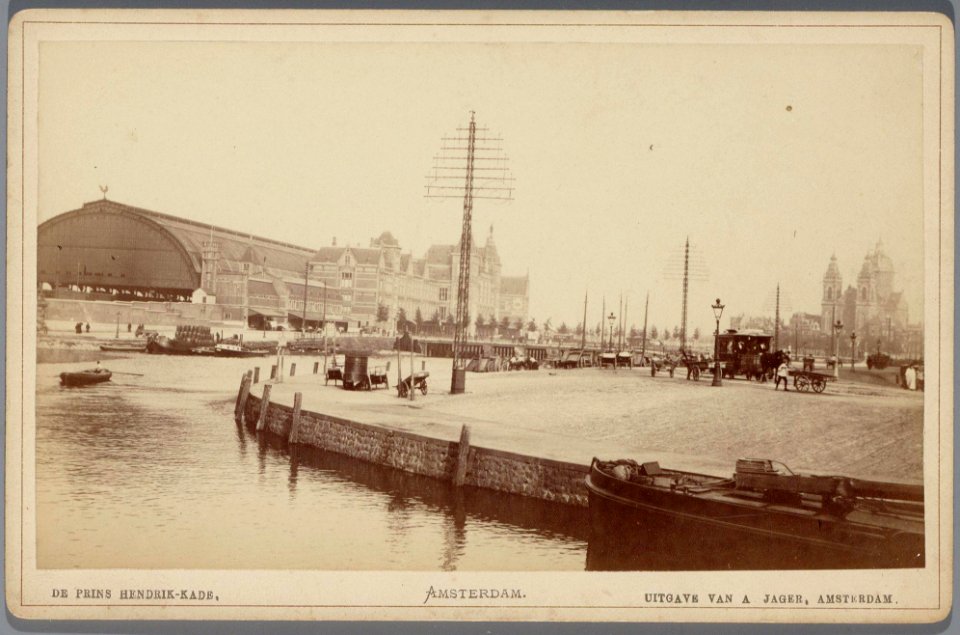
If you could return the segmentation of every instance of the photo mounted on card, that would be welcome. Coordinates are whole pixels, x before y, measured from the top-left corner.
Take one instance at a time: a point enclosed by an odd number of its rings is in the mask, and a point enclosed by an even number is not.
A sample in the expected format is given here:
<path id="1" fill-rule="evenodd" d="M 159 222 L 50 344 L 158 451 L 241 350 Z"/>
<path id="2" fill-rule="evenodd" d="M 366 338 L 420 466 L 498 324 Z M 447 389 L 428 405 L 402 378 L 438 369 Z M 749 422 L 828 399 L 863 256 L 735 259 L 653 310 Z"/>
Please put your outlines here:
<path id="1" fill-rule="evenodd" d="M 920 13 L 798 13 L 28 10 L 13 16 L 9 44 L 6 583 L 9 611 L 26 619 L 155 619 L 932 622 L 949 615 L 952 591 L 954 35 L 947 17 Z"/>

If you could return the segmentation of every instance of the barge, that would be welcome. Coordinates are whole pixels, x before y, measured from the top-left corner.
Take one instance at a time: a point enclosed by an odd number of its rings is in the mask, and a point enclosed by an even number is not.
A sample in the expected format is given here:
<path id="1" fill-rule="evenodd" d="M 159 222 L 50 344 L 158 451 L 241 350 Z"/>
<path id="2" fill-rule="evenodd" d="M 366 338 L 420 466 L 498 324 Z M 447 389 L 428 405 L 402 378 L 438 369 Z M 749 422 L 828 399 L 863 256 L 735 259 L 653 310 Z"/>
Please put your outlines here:
<path id="1" fill-rule="evenodd" d="M 594 458 L 587 479 L 591 533 L 588 569 L 722 570 L 789 569 L 919 568 L 925 566 L 923 485 L 793 473 L 787 467 L 767 459 L 738 459 L 735 474 L 727 478 L 661 468 L 657 462 L 639 464 L 631 460 L 603 461 Z"/>

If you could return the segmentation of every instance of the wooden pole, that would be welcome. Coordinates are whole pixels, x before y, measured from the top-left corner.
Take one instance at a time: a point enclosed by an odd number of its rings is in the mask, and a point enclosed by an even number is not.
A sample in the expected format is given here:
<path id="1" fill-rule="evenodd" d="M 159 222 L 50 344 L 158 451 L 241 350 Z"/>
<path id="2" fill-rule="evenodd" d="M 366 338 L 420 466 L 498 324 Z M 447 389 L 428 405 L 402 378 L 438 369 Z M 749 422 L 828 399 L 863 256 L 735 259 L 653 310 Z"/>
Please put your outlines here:
<path id="1" fill-rule="evenodd" d="M 266 427 L 267 413 L 269 409 L 271 388 L 272 388 L 272 384 L 265 384 L 263 392 L 259 417 L 256 428 L 257 432 L 262 430 Z"/>
<path id="2" fill-rule="evenodd" d="M 294 396 L 294 402 L 292 420 L 288 442 L 291 444 L 295 444 L 299 443 L 299 427 L 301 415 L 302 397 L 302 392 L 296 392 Z"/>
<path id="3" fill-rule="evenodd" d="M 235 404 L 235 417 L 239 414 L 240 410 L 240 402 L 243 391 L 244 385 L 247 379 L 247 375 L 248 374 L 244 373 L 241 378 L 240 387 L 239 385 L 238 393 Z"/>
<path id="4" fill-rule="evenodd" d="M 241 389 L 241 393 L 235 420 L 241 424 L 245 422 L 245 408 L 251 385 L 251 378 L 249 374 L 245 374 Z"/>
<path id="5" fill-rule="evenodd" d="M 462 425 L 460 440 L 458 446 L 458 454 L 453 477 L 453 486 L 460 487 L 464 484 L 468 463 L 468 459 L 470 448 L 470 428 L 466 425 Z"/>
<path id="6" fill-rule="evenodd" d="M 411 383 L 409 393 L 409 399 L 412 403 L 415 400 L 414 393 L 415 392 L 414 387 L 415 383 L 413 379 L 414 375 L 414 348 L 411 338 L 410 357 L 410 365 Z"/>
<path id="7" fill-rule="evenodd" d="M 320 362 L 318 361 L 314 363 L 313 369 L 313 373 L 314 375 L 318 374 L 319 366 Z"/>
<path id="8" fill-rule="evenodd" d="M 296 367 L 296 363 L 292 363 L 290 369 L 290 374 L 289 372 L 290 377 L 293 377 L 295 374 Z"/>
<path id="9" fill-rule="evenodd" d="M 260 369 L 259 367 L 255 367 L 254 370 L 253 378 L 253 382 L 254 384 L 259 383 L 259 379 Z"/>

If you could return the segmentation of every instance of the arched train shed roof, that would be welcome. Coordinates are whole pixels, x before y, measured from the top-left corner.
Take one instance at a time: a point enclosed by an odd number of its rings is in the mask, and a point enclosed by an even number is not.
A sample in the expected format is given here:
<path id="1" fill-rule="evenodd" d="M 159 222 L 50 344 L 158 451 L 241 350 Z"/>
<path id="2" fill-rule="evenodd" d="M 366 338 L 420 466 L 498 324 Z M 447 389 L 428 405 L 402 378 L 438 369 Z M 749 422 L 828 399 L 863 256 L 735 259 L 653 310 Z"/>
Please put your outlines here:
<path id="1" fill-rule="evenodd" d="M 291 274 L 302 275 L 306 262 L 314 250 L 111 201 L 100 200 L 84 204 L 80 209 L 63 213 L 40 224 L 38 231 L 38 271 L 41 282 L 68 284 L 75 283 L 121 289 L 151 289 L 166 292 L 188 293 L 200 286 L 203 244 L 213 238 L 220 250 L 220 271 L 239 271 L 245 262 L 280 275 Z"/>

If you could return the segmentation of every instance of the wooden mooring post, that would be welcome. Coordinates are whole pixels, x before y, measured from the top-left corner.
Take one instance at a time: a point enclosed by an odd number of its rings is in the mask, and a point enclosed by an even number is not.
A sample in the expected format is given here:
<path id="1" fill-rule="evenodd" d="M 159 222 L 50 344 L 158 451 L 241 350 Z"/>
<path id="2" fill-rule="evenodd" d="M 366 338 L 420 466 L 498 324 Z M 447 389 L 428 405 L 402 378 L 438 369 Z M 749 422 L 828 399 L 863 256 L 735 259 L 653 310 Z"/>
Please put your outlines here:
<path id="1" fill-rule="evenodd" d="M 277 365 L 273 365 L 271 366 L 270 379 L 272 380 L 276 379 L 277 375 Z"/>
<path id="2" fill-rule="evenodd" d="M 314 361 L 313 369 L 313 373 L 314 375 L 318 374 L 319 367 L 320 363 L 319 361 L 315 362 Z"/>
<path id="3" fill-rule="evenodd" d="M 261 431 L 266 427 L 267 415 L 269 409 L 272 384 L 265 384 L 262 397 L 258 422 L 256 428 L 257 431 Z"/>
<path id="4" fill-rule="evenodd" d="M 292 419 L 288 442 L 291 444 L 295 444 L 299 443 L 299 427 L 301 415 L 302 397 L 302 392 L 296 392 L 294 396 L 294 402 Z"/>
<path id="5" fill-rule="evenodd" d="M 250 390 L 252 378 L 249 371 L 242 376 L 241 385 L 235 410 L 235 420 L 238 424 L 242 424 L 245 419 L 245 406 Z"/>
<path id="6" fill-rule="evenodd" d="M 290 368 L 289 376 L 291 377 L 295 376 L 296 367 L 296 363 L 291 363 Z"/>
<path id="7" fill-rule="evenodd" d="M 255 366 L 254 370 L 253 381 L 254 384 L 259 383 L 260 368 Z"/>
<path id="8" fill-rule="evenodd" d="M 457 487 L 463 486 L 465 479 L 467 469 L 470 446 L 470 428 L 466 425 L 462 425 L 460 440 L 458 446 L 458 454 L 453 476 L 453 485 Z"/>

